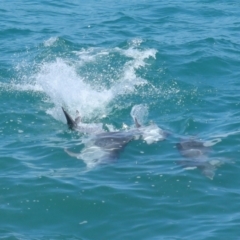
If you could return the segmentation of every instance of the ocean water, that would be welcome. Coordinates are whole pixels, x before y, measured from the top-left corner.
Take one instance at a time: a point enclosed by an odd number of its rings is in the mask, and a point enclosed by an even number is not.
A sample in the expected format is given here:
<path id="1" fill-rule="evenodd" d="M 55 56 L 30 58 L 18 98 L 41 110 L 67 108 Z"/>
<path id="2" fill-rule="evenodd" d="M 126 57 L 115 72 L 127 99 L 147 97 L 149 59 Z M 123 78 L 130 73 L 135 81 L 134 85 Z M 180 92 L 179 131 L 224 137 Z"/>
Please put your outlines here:
<path id="1" fill-rule="evenodd" d="M 98 1 L 90 0 L 86 2 L 65 0 L 61 1 L 17 1 L 0 2 L 0 215 L 0 239 L 37 239 L 41 240 L 54 239 L 165 239 L 169 240 L 192 239 L 239 239 L 240 233 L 240 165 L 239 161 L 240 109 L 240 25 L 238 1 L 192 0 L 182 1 Z M 146 128 L 145 137 L 137 138 L 127 144 L 116 161 L 88 168 L 82 157 L 88 135 L 69 130 L 61 108 L 63 105 L 73 117 L 77 109 L 84 124 L 103 125 L 104 130 L 124 132 L 134 128 L 134 116 Z M 217 161 L 222 164 L 216 167 L 214 179 L 207 178 L 200 169 L 185 169 L 179 163 L 187 160 L 177 151 L 176 144 L 187 138 L 198 140 L 211 147 L 210 153 L 201 160 L 205 162 Z M 154 124 L 169 133 L 163 142 L 148 128 Z M 76 158 L 67 154 L 66 149 L 78 154 Z M 86 161 L 92 161 L 91 154 Z M 151 137 L 156 141 L 147 141 Z"/>

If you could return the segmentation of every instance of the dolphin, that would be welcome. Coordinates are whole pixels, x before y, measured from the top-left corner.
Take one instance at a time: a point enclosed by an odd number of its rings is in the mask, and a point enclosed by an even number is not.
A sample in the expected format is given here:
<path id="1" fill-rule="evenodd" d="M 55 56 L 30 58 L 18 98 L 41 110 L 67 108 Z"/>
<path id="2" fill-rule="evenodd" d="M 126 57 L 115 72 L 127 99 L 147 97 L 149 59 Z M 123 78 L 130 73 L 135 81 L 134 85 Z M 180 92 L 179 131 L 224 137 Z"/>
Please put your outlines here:
<path id="1" fill-rule="evenodd" d="M 166 136 L 165 132 L 155 124 L 151 124 L 148 126 L 143 126 L 138 122 L 137 118 L 133 118 L 135 124 L 135 128 L 122 131 L 112 131 L 109 132 L 102 130 L 102 124 L 100 129 L 100 125 L 92 124 L 85 124 L 81 122 L 81 119 L 77 111 L 77 115 L 74 120 L 62 106 L 63 112 L 66 118 L 68 127 L 72 130 L 77 131 L 81 133 L 88 134 L 88 138 L 83 139 L 84 147 L 80 153 L 75 153 L 65 149 L 65 152 L 71 156 L 83 160 L 86 164 L 88 168 L 96 167 L 96 165 L 108 163 L 116 161 L 121 153 L 130 141 L 141 138 L 148 144 L 151 144 L 155 142 L 164 140 Z"/>
<path id="2" fill-rule="evenodd" d="M 81 116 L 80 118 L 79 113 L 77 110 L 77 115 L 75 119 L 72 118 L 66 110 L 62 107 L 63 112 L 67 121 L 67 126 L 68 124 L 69 129 L 77 131 L 84 134 L 92 134 L 97 133 L 104 132 L 103 128 L 101 123 L 97 124 L 98 123 L 93 124 L 89 124 L 83 123 L 81 121 Z"/>
<path id="3" fill-rule="evenodd" d="M 208 159 L 208 155 L 211 149 L 210 147 L 205 144 L 204 143 L 204 142 L 193 139 L 189 139 L 187 140 L 183 140 L 180 142 L 176 144 L 176 146 L 181 155 L 190 160 L 179 161 L 178 164 L 187 169 L 192 169 L 196 168 L 200 169 L 203 174 L 207 177 L 212 180 L 213 179 L 215 174 L 216 166 L 220 164 L 221 163 L 217 160 L 215 161 L 211 161 Z"/>
<path id="4" fill-rule="evenodd" d="M 80 123 L 79 126 L 79 116 L 74 120 L 67 112 L 63 107 L 62 109 L 64 114 L 66 118 L 68 127 L 73 130 L 75 130 L 82 133 L 86 133 L 90 135 L 88 138 L 84 139 L 84 146 L 83 150 L 79 153 L 75 153 L 65 149 L 65 152 L 72 156 L 82 160 L 86 163 L 87 167 L 90 168 L 94 167 L 97 165 L 116 161 L 123 150 L 129 142 L 135 138 L 136 131 L 115 131 L 113 132 L 99 131 L 99 129 L 94 129 L 86 123 L 83 128 Z M 136 128 L 140 127 L 140 124 L 135 119 Z"/>
<path id="5" fill-rule="evenodd" d="M 106 164 L 115 162 L 119 157 L 120 153 L 124 150 L 128 143 L 134 139 L 134 137 L 132 134 L 128 134 L 128 132 L 106 132 L 104 133 L 97 134 L 94 136 L 90 136 L 90 137 L 86 139 L 85 138 L 84 147 L 80 153 L 75 153 L 65 149 L 65 152 L 69 154 L 71 156 L 83 160 L 89 169 L 94 167 L 98 165 Z"/>

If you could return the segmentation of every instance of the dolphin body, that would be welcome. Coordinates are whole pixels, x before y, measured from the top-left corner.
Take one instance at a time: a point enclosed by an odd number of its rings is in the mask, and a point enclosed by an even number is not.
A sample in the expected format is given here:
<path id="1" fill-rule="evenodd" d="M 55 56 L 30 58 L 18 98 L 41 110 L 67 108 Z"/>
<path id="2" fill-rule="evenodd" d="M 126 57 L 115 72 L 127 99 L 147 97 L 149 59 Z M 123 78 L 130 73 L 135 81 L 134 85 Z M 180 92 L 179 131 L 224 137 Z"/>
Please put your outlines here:
<path id="1" fill-rule="evenodd" d="M 94 136 L 90 136 L 84 144 L 85 144 L 83 150 L 79 153 L 75 153 L 65 149 L 66 154 L 67 153 L 71 156 L 83 160 L 89 169 L 93 168 L 98 165 L 102 164 L 106 164 L 115 162 L 118 158 L 120 154 L 124 149 L 129 142 L 134 139 L 134 135 L 121 132 L 107 132 L 105 133 L 101 133 Z"/>
<path id="2" fill-rule="evenodd" d="M 63 107 L 62 109 L 64 114 L 66 118 L 68 126 L 70 129 L 78 131 L 82 133 L 90 134 L 90 136 L 85 142 L 85 146 L 81 152 L 82 153 L 74 153 L 66 149 L 65 150 L 69 155 L 77 158 L 83 160 L 86 164 L 89 169 L 97 165 L 116 161 L 119 156 L 120 152 L 124 149 L 129 142 L 135 138 L 136 131 L 112 132 L 108 132 L 100 131 L 91 127 L 86 124 L 83 128 L 79 123 L 79 116 L 74 120 L 66 111 Z M 140 126 L 136 120 L 135 120 L 137 128 Z"/>
<path id="3" fill-rule="evenodd" d="M 148 144 L 164 140 L 166 136 L 166 132 L 164 131 L 155 124 L 152 124 L 148 126 L 141 126 L 136 118 L 134 118 L 135 128 L 123 131 L 106 132 L 102 129 L 102 125 L 91 124 L 87 124 L 81 123 L 81 119 L 78 115 L 74 120 L 63 107 L 62 109 L 64 114 L 66 118 L 68 127 L 72 130 L 89 135 L 88 139 L 84 139 L 84 146 L 83 150 L 79 153 L 74 153 L 66 149 L 65 150 L 69 155 L 77 158 L 83 160 L 86 164 L 88 168 L 96 167 L 96 165 L 113 162 L 117 160 L 120 154 L 124 149 L 129 142 L 135 139 L 141 138 Z M 101 125 L 101 128 L 98 127 Z"/>
<path id="4" fill-rule="evenodd" d="M 77 131 L 84 134 L 91 134 L 104 132 L 104 130 L 102 128 L 102 124 L 90 124 L 82 123 L 81 120 L 80 116 L 77 115 L 75 119 L 72 118 L 66 110 L 62 107 L 63 112 L 66 118 L 69 129 Z M 77 113 L 78 115 L 78 112 Z"/>
<path id="5" fill-rule="evenodd" d="M 219 161 L 209 161 L 208 158 L 208 154 L 211 150 L 210 147 L 204 145 L 204 142 L 199 141 L 192 139 L 188 139 L 190 140 L 184 140 L 179 143 L 175 144 L 177 148 L 183 157 L 190 159 L 188 160 L 179 161 L 178 164 L 187 169 L 193 169 L 197 168 L 200 169 L 203 174 L 207 177 L 212 180 L 214 178 L 216 167 L 219 163 Z"/>

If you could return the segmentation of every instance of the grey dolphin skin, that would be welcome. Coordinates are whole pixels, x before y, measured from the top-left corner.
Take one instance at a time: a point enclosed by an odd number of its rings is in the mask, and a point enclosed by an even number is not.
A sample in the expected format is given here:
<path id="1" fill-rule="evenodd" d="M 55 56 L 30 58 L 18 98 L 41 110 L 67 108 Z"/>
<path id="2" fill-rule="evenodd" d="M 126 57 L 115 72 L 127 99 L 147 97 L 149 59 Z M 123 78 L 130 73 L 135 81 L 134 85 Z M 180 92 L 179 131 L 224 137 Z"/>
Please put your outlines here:
<path id="1" fill-rule="evenodd" d="M 151 144 L 160 141 L 164 140 L 166 136 L 165 131 L 158 127 L 156 124 L 152 123 L 148 126 L 142 126 L 138 121 L 136 117 L 133 118 L 135 124 L 135 128 L 121 131 L 109 132 L 105 131 L 102 127 L 102 123 L 92 123 L 90 124 L 81 122 L 77 111 L 77 116 L 74 120 L 63 107 L 62 109 L 64 114 L 69 128 L 83 134 L 88 134 L 82 138 L 84 144 L 84 148 L 78 153 L 71 152 L 65 148 L 65 152 L 72 156 L 82 160 L 86 163 L 87 167 L 93 167 L 99 164 L 112 162 L 112 161 L 116 160 L 129 142 L 135 139 L 140 139 L 144 140 L 147 144 Z"/>
<path id="2" fill-rule="evenodd" d="M 177 148 L 183 157 L 190 159 L 188 160 L 182 161 L 178 161 L 178 164 L 185 168 L 196 168 L 200 169 L 203 174 L 207 177 L 211 179 L 214 177 L 216 168 L 214 164 L 210 164 L 212 163 L 208 160 L 208 154 L 210 151 L 210 147 L 205 146 L 203 142 L 197 140 L 191 139 L 187 140 L 184 140 L 179 143 L 175 144 Z"/>
<path id="3" fill-rule="evenodd" d="M 77 124 L 76 124 L 75 120 L 73 120 L 71 116 L 67 113 L 63 107 L 62 108 L 62 109 L 67 121 L 68 127 L 73 130 L 76 128 L 77 128 Z"/>
<path id="4" fill-rule="evenodd" d="M 115 160 L 119 157 L 120 153 L 121 153 L 129 142 L 134 139 L 134 135 L 132 133 L 126 132 L 107 132 L 105 133 L 101 133 L 96 135 L 94 142 L 94 145 L 99 147 L 105 151 L 106 152 L 106 156 L 110 161 Z"/>
<path id="5" fill-rule="evenodd" d="M 123 132 L 101 132 L 96 133 L 91 131 L 87 133 L 92 134 L 83 151 L 81 154 L 77 154 L 65 149 L 68 154 L 75 157 L 80 158 L 88 165 L 95 165 L 90 161 L 94 161 L 96 163 L 104 163 L 111 162 L 117 159 L 120 153 L 129 142 L 134 139 L 134 135 L 135 131 Z M 79 130 L 78 122 L 69 115 L 63 107 L 62 109 L 64 114 L 66 118 L 69 129 L 80 131 Z M 90 155 L 90 160 L 89 158 Z"/>
<path id="6" fill-rule="evenodd" d="M 62 107 L 63 112 L 67 121 L 67 126 L 68 124 L 69 129 L 77 131 L 81 133 L 88 134 L 92 134 L 97 133 L 104 132 L 102 128 L 102 124 L 90 124 L 82 123 L 81 120 L 80 116 L 78 116 L 78 112 L 77 110 L 77 115 L 75 119 L 72 118 L 66 110 Z"/>
<path id="7" fill-rule="evenodd" d="M 179 143 L 176 144 L 177 147 L 179 151 L 183 156 L 187 158 L 191 158 L 195 159 L 206 155 L 210 150 L 210 148 L 205 146 L 204 147 L 204 143 L 193 139 L 188 139 L 190 140 L 184 140 Z"/>

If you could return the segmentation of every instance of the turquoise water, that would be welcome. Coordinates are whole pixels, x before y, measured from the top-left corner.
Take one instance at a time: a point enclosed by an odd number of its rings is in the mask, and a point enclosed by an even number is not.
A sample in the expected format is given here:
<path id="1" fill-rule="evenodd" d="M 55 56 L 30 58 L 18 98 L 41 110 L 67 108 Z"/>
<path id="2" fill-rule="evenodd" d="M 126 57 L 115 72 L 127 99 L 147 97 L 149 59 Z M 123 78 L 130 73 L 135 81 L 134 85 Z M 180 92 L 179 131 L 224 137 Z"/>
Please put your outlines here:
<path id="1" fill-rule="evenodd" d="M 239 135 L 240 59 L 240 26 L 238 1 L 168 1 L 89 1 L 82 3 L 78 1 L 5 1 L 0 4 L 0 142 L 0 239 L 175 239 L 238 239 L 240 234 L 239 145 Z M 64 149 L 80 153 L 84 147 L 82 143 L 86 136 L 68 130 L 61 107 L 65 106 L 72 115 L 78 110 L 85 123 L 103 124 L 112 130 L 123 131 L 123 126 L 134 127 L 131 112 L 137 107 L 139 120 L 147 126 L 152 121 L 171 134 L 164 140 L 148 144 L 142 139 L 137 139 L 129 143 L 119 157 L 117 162 L 88 169 L 81 159 L 69 156 Z M 220 159 L 223 164 L 217 168 L 213 180 L 206 178 L 199 169 L 191 170 L 183 169 L 178 163 L 184 159 L 175 148 L 180 139 L 193 137 L 211 145 L 210 160 Z"/>

